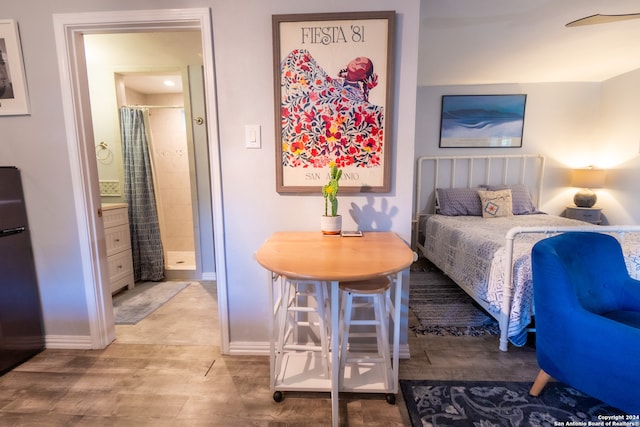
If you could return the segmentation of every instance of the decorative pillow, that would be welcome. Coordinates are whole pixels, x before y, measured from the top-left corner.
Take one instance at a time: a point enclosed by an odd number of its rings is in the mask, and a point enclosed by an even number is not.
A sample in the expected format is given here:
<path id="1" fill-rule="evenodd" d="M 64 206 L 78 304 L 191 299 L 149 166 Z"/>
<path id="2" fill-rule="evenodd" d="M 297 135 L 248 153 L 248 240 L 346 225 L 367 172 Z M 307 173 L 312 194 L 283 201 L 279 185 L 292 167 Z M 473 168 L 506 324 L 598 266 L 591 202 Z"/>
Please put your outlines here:
<path id="1" fill-rule="evenodd" d="M 439 208 L 438 213 L 449 216 L 482 216 L 482 209 L 477 190 L 484 189 L 480 187 L 474 188 L 436 188 L 436 195 Z"/>
<path id="2" fill-rule="evenodd" d="M 541 213 L 535 207 L 531 195 L 527 186 L 522 184 L 515 184 L 511 185 L 496 185 L 488 186 L 487 190 L 496 191 L 508 189 L 511 189 L 513 205 L 512 210 L 514 215 L 523 215 Z"/>
<path id="3" fill-rule="evenodd" d="M 495 191 L 488 191 L 478 190 L 478 194 L 481 201 L 482 211 L 482 216 L 485 218 L 490 218 L 512 216 L 512 196 L 510 188 L 505 190 Z"/>

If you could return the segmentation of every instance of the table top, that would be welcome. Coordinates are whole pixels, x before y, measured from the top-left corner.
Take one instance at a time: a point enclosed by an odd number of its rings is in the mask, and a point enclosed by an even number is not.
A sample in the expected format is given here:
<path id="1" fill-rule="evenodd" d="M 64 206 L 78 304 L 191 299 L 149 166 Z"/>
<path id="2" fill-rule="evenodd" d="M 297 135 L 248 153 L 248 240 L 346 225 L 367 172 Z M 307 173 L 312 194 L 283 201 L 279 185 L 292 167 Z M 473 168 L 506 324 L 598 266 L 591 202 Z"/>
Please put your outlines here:
<path id="1" fill-rule="evenodd" d="M 393 274 L 410 266 L 413 261 L 413 252 L 405 242 L 393 232 L 364 232 L 362 237 L 325 236 L 318 232 L 276 232 L 258 250 L 255 254 L 256 259 L 260 265 L 271 271 L 291 278 L 315 280 L 339 281 L 365 280 L 376 276 Z"/>

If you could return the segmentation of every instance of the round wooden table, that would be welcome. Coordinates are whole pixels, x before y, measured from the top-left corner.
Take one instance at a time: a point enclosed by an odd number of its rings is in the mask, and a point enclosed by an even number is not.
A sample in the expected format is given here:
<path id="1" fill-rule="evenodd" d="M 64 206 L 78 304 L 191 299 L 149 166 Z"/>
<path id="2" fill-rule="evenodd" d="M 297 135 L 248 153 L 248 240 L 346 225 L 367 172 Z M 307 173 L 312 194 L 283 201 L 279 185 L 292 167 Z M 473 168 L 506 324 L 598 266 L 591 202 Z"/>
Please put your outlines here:
<path id="1" fill-rule="evenodd" d="M 407 244 L 393 232 L 364 232 L 362 237 L 325 236 L 318 232 L 276 232 L 255 252 L 255 257 L 259 264 L 269 271 L 270 295 L 271 303 L 275 304 L 273 296 L 273 273 L 292 279 L 317 280 L 331 283 L 331 365 L 337 368 L 339 355 L 338 332 L 339 317 L 338 286 L 340 281 L 362 280 L 384 275 L 394 277 L 395 289 L 393 303 L 394 330 L 393 335 L 393 361 L 394 389 L 390 392 L 397 393 L 400 313 L 401 309 L 402 271 L 410 266 L 414 259 L 414 254 Z M 333 425 L 337 426 L 339 421 L 338 404 L 338 369 L 331 369 L 331 380 L 327 391 L 331 391 Z M 273 365 L 274 343 L 273 318 L 270 315 L 270 327 L 272 335 L 271 352 Z"/>

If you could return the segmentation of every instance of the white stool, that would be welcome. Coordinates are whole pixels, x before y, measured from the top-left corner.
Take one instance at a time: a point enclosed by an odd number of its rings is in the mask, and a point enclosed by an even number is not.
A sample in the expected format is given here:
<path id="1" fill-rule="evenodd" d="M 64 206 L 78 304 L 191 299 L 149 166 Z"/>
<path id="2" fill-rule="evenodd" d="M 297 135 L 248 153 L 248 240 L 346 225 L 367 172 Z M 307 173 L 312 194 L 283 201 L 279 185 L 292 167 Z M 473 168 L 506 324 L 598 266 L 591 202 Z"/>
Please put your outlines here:
<path id="1" fill-rule="evenodd" d="M 329 303 L 327 293 L 327 286 L 325 282 L 319 281 L 296 280 L 283 277 L 281 301 L 281 307 L 278 322 L 278 335 L 276 349 L 275 372 L 276 378 L 281 370 L 285 353 L 292 352 L 314 352 L 321 360 L 323 373 L 326 378 L 330 378 L 330 359 L 328 335 L 330 328 L 328 318 Z M 302 327 L 309 335 L 304 338 L 300 336 Z"/>
<path id="2" fill-rule="evenodd" d="M 339 329 L 341 334 L 340 341 L 340 355 L 339 378 L 341 390 L 366 392 L 371 391 L 390 393 L 393 389 L 392 380 L 393 376 L 389 342 L 389 323 L 390 307 L 389 290 L 392 283 L 385 275 L 374 279 L 350 282 L 340 282 L 339 287 L 343 294 Z M 349 341 L 350 338 L 375 337 L 376 341 L 376 351 L 352 351 Z M 365 320 L 353 319 L 354 311 L 361 308 L 373 309 L 373 317 Z M 367 389 L 370 384 L 374 372 L 382 376 L 382 386 L 371 390 Z M 353 326 L 368 327 L 369 331 L 355 332 L 350 331 Z M 345 387 L 345 376 L 347 365 L 349 369 L 349 387 Z M 387 393 L 387 401 L 395 404 L 395 395 Z M 370 331 L 374 326 L 376 331 Z"/>

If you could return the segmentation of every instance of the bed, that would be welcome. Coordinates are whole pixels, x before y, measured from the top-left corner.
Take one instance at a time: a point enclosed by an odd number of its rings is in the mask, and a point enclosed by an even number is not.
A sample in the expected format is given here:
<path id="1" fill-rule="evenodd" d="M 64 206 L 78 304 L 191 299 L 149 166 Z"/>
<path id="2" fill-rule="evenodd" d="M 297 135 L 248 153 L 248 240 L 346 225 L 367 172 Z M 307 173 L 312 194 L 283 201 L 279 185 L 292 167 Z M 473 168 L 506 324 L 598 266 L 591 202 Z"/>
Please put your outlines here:
<path id="1" fill-rule="evenodd" d="M 416 191 L 413 242 L 415 248 L 448 276 L 500 323 L 500 350 L 507 351 L 509 341 L 517 347 L 525 344 L 534 308 L 530 255 L 533 244 L 544 237 L 567 231 L 588 231 L 613 233 L 623 246 L 629 271 L 633 277 L 640 278 L 640 226 L 599 226 L 554 215 L 549 215 L 538 210 L 542 193 L 542 180 L 545 164 L 544 157 L 537 155 L 508 155 L 504 156 L 477 156 L 423 157 L 419 158 Z"/>

